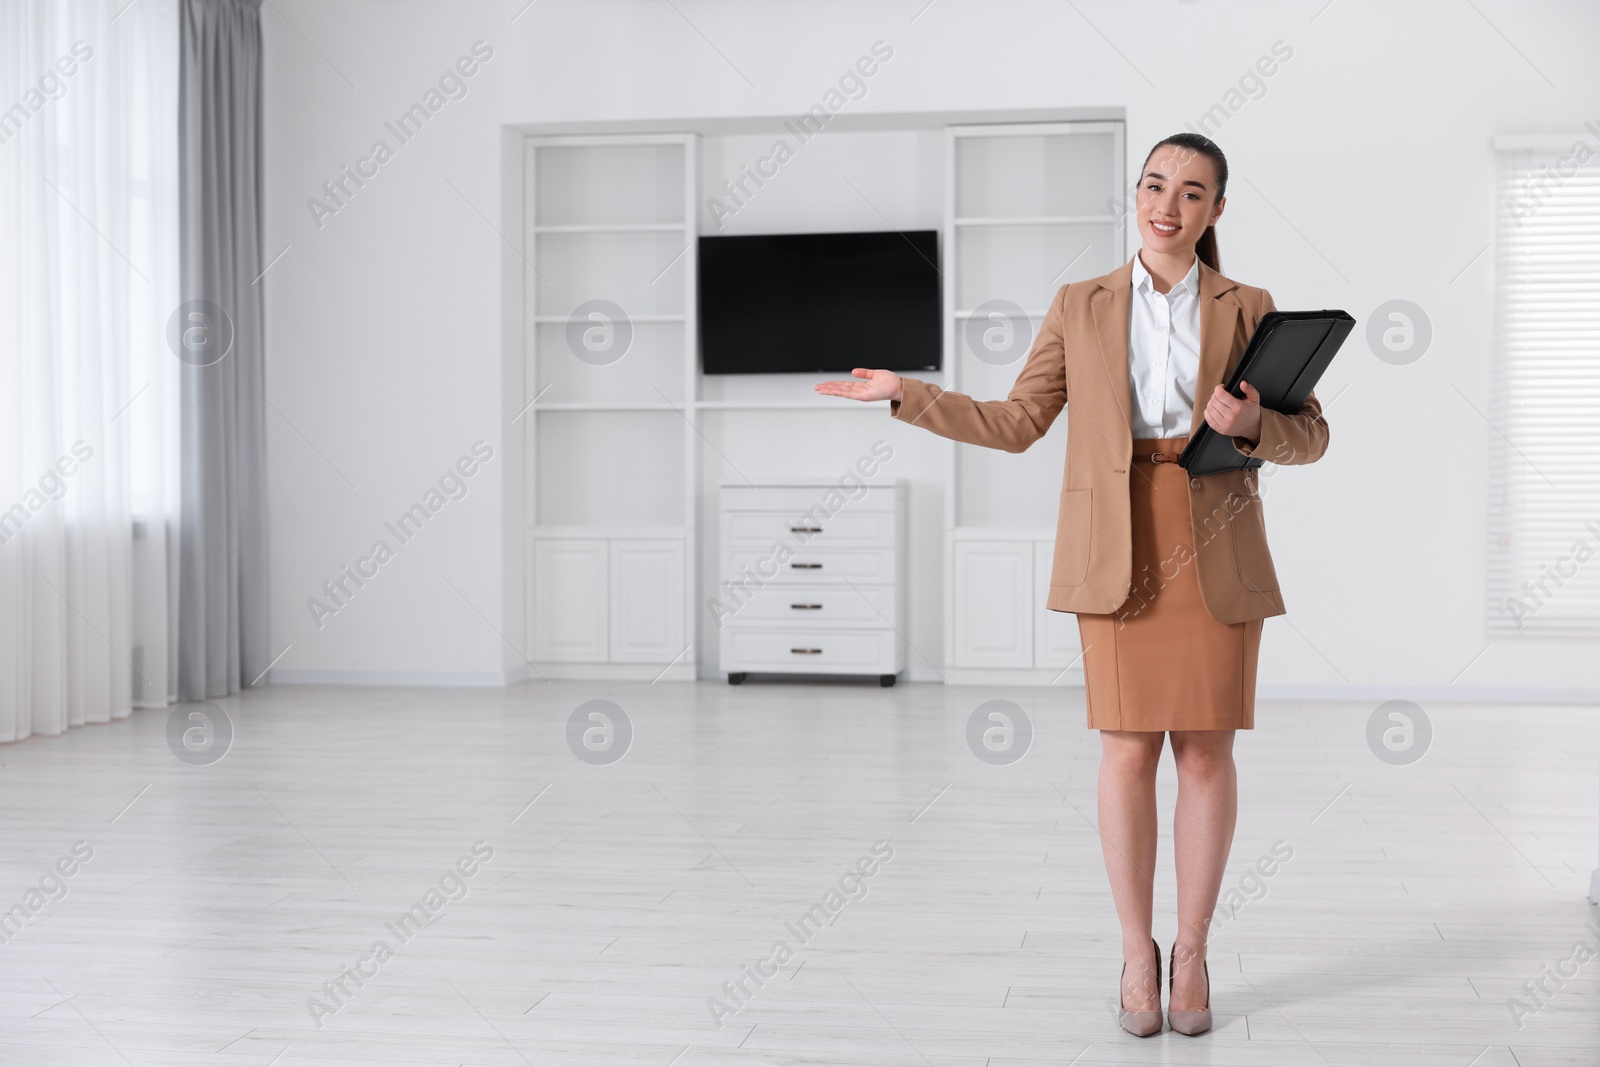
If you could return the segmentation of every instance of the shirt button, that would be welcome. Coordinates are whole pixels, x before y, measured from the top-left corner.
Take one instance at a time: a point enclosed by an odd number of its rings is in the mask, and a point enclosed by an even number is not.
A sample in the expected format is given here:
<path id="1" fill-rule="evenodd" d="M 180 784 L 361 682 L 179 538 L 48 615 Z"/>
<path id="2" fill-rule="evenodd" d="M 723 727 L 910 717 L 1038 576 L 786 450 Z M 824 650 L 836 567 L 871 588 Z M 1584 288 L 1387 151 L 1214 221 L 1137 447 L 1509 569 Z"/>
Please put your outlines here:
<path id="1" fill-rule="evenodd" d="M 1201 480 L 1198 478 L 1191 478 L 1189 483 L 1191 489 L 1199 490 L 1202 486 Z"/>

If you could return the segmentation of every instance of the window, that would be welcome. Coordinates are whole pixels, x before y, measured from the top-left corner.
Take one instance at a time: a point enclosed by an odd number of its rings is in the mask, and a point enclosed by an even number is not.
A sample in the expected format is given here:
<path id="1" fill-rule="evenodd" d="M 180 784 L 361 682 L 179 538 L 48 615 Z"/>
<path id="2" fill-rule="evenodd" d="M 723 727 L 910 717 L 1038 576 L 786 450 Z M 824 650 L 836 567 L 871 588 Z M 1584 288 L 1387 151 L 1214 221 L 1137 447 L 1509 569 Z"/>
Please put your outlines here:
<path id="1" fill-rule="evenodd" d="M 1495 316 L 1492 363 L 1489 544 L 1488 627 L 1490 635 L 1580 635 L 1600 634 L 1600 152 L 1592 135 L 1567 138 L 1527 137 L 1498 138 Z"/>

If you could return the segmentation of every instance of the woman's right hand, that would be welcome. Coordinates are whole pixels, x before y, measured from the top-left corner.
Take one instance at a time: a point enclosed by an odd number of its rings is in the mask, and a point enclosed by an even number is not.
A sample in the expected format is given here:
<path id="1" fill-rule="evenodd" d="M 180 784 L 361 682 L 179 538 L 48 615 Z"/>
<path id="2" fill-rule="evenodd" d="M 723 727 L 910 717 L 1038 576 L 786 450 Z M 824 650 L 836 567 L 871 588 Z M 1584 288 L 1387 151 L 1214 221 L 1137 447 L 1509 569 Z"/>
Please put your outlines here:
<path id="1" fill-rule="evenodd" d="M 862 380 L 837 380 L 818 383 L 813 387 L 818 393 L 839 396 L 862 401 L 876 401 L 880 400 L 901 401 L 903 394 L 903 379 L 892 371 L 856 368 L 851 371 L 853 378 Z"/>

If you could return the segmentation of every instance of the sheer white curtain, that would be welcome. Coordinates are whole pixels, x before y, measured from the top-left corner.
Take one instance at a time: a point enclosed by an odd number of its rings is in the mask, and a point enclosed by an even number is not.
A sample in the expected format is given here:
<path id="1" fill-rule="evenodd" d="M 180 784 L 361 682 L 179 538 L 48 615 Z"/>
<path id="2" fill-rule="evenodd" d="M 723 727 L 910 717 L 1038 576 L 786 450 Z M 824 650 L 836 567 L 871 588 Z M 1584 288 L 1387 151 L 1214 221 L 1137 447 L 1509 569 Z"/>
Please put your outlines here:
<path id="1" fill-rule="evenodd" d="M 177 302 L 177 26 L 175 0 L 8 0 L 0 5 L 0 742 L 127 716 L 135 704 L 165 705 L 175 694 L 171 531 L 177 518 L 176 403 L 178 363 L 165 338 Z"/>

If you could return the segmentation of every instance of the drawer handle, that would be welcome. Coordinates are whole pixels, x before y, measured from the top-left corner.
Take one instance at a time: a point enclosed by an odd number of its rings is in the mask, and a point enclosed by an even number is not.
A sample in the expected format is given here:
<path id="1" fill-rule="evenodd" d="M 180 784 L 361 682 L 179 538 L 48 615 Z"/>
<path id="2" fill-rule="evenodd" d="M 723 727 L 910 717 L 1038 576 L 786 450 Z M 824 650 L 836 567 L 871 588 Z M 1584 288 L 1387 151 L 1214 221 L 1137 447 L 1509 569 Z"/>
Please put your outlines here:
<path id="1" fill-rule="evenodd" d="M 823 605 L 815 603 L 811 604 L 799 603 L 791 603 L 791 609 L 800 610 L 820 610 Z"/>
<path id="2" fill-rule="evenodd" d="M 801 533 L 822 533 L 822 527 L 790 526 L 790 532 Z"/>
<path id="3" fill-rule="evenodd" d="M 791 648 L 791 653 L 798 654 L 821 654 L 822 650 L 819 648 Z"/>
<path id="4" fill-rule="evenodd" d="M 824 565 L 819 562 L 806 563 L 800 562 L 791 563 L 791 568 L 798 569 L 821 569 Z"/>

